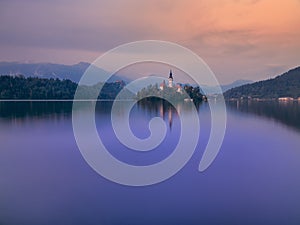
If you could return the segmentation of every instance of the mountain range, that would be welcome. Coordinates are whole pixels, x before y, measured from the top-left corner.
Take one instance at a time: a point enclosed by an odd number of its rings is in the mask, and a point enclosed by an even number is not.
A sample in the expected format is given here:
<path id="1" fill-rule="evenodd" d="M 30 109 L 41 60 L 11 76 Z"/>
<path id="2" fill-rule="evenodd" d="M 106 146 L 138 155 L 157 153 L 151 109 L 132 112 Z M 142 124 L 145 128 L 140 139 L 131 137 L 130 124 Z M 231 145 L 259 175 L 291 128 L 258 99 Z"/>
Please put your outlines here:
<path id="1" fill-rule="evenodd" d="M 62 79 L 68 79 L 74 82 L 78 83 L 80 79 L 86 70 L 91 64 L 85 62 L 81 62 L 77 64 L 71 65 L 58 64 L 50 63 L 30 63 L 8 62 L 0 62 L 0 75 L 22 75 L 26 77 L 52 78 L 57 79 L 55 78 Z M 92 65 L 93 72 L 100 74 L 108 74 L 108 72 L 102 69 Z M 114 82 L 112 81 L 122 80 L 127 81 L 126 77 L 121 77 L 114 75 L 109 81 Z"/>
<path id="2" fill-rule="evenodd" d="M 241 86 L 246 84 L 250 84 L 254 82 L 250 80 L 246 80 L 240 79 L 242 80 L 237 80 L 229 84 L 220 85 L 222 92 L 222 93 L 219 92 L 219 88 L 216 86 L 212 86 L 200 85 L 205 88 L 205 93 L 206 95 L 221 94 L 232 88 Z"/>

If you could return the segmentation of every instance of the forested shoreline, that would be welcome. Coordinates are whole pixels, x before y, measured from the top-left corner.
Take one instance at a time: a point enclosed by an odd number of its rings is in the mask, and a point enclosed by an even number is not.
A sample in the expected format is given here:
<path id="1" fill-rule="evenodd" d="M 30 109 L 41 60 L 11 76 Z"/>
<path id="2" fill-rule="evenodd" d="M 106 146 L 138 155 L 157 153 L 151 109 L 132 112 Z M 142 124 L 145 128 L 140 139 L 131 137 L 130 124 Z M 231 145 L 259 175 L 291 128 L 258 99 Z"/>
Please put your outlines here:
<path id="1" fill-rule="evenodd" d="M 74 98 L 74 95 L 77 88 L 78 84 L 70 80 L 66 79 L 63 80 L 50 78 L 50 79 L 45 78 L 31 77 L 26 78 L 22 75 L 16 76 L 2 75 L 0 78 L 0 99 L 5 100 L 11 99 L 12 100 L 18 99 L 23 100 L 27 99 L 30 100 L 47 99 L 70 100 Z M 98 95 L 98 100 L 99 99 L 114 99 L 120 91 L 126 84 L 122 81 L 115 81 L 117 82 L 104 83 L 106 84 L 99 83 L 95 85 L 89 86 L 84 86 L 86 85 L 79 86 L 83 95 L 79 97 L 83 99 L 85 98 L 88 99 Z M 99 95 L 98 94 L 99 89 L 99 85 L 103 86 L 101 91 Z"/>

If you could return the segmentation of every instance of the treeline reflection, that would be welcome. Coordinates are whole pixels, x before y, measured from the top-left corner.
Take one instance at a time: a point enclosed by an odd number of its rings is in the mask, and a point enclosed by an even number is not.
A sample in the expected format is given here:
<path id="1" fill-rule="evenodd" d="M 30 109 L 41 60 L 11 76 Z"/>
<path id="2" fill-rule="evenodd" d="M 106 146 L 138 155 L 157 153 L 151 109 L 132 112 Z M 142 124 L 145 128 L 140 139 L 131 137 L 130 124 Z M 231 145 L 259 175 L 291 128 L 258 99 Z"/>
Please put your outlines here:
<path id="1" fill-rule="evenodd" d="M 37 118 L 45 117 L 49 117 L 53 118 L 56 117 L 67 117 L 71 116 L 72 108 L 72 101 L 0 101 L 0 118 L 11 119 Z"/>
<path id="2" fill-rule="evenodd" d="M 61 118 L 70 118 L 72 115 L 72 108 L 73 104 L 72 101 L 0 101 L 0 118 L 7 120 L 13 119 L 24 120 L 22 119 L 52 118 L 56 119 Z M 137 102 L 136 106 L 137 110 L 152 116 L 159 116 L 169 123 L 170 128 L 172 125 L 173 119 L 179 115 L 183 110 L 188 111 L 195 107 L 199 110 L 200 105 L 206 103 L 200 103 L 194 104 L 191 102 L 178 102 L 174 106 L 168 102 L 162 99 L 157 99 L 155 100 L 147 98 Z M 113 103 L 113 101 L 96 101 L 96 114 L 99 115 L 110 115 Z M 88 101 L 82 102 L 82 106 L 83 110 L 86 106 L 94 105 L 95 103 L 94 101 Z M 120 115 L 122 116 L 122 112 L 128 103 L 124 100 L 124 108 L 121 107 L 119 110 Z"/>
<path id="3" fill-rule="evenodd" d="M 288 126 L 295 128 L 300 130 L 300 103 L 296 101 L 287 102 L 275 101 L 230 101 L 226 103 L 230 109 L 237 110 L 241 112 L 249 113 L 268 118 L 273 119 Z"/>

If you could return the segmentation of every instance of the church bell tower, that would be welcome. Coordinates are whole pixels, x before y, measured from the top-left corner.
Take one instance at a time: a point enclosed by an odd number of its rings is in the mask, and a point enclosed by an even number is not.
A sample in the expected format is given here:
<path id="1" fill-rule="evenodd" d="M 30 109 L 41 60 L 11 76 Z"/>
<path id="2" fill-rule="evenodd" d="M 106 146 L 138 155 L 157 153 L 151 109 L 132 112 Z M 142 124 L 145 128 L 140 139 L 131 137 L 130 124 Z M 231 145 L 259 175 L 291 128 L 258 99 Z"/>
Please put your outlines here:
<path id="1" fill-rule="evenodd" d="M 168 86 L 172 88 L 173 86 L 173 79 L 172 70 L 170 70 L 170 72 L 168 80 Z"/>

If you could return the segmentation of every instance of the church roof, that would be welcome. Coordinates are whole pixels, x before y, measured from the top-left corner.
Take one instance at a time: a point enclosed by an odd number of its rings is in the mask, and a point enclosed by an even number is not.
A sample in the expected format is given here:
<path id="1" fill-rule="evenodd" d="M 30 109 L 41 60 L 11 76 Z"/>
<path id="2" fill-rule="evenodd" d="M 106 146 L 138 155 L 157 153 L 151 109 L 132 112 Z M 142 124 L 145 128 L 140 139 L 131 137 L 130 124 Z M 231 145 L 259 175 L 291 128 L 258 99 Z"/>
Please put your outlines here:
<path id="1" fill-rule="evenodd" d="M 170 78 L 173 79 L 172 73 L 172 69 L 171 71 L 170 69 L 169 80 Z"/>

